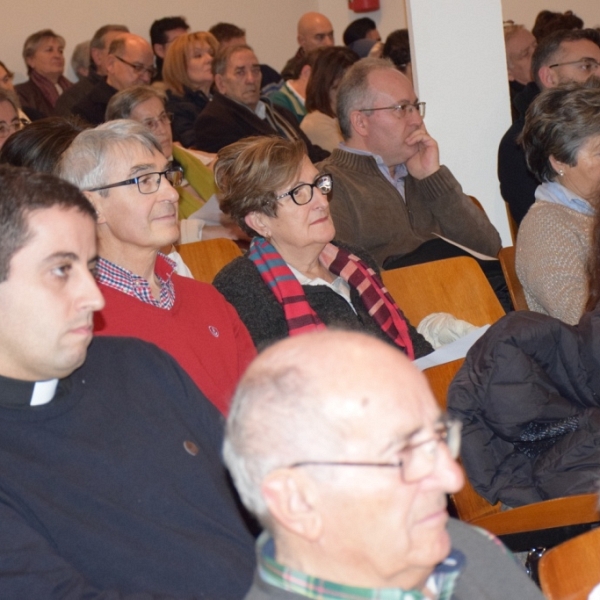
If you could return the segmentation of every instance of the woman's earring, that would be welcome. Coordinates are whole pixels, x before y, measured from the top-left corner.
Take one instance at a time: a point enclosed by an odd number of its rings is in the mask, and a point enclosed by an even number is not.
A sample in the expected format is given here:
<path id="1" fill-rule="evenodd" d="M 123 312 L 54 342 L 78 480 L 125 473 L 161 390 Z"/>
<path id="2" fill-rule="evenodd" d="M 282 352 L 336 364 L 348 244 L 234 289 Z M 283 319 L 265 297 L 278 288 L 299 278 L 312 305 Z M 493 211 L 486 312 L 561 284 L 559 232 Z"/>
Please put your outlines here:
<path id="1" fill-rule="evenodd" d="M 564 170 L 560 169 L 558 173 L 559 177 L 563 177 L 564 175 Z"/>

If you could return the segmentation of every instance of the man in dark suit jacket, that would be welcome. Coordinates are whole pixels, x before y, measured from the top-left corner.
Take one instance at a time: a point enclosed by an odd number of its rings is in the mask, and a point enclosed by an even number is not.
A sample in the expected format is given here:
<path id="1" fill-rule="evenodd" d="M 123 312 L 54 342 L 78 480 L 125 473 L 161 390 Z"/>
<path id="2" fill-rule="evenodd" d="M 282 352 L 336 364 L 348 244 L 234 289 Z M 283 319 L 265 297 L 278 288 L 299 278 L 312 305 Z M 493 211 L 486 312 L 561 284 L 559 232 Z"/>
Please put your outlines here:
<path id="1" fill-rule="evenodd" d="M 251 47 L 245 45 L 224 48 L 219 51 L 212 64 L 217 92 L 195 122 L 195 147 L 206 152 L 215 152 L 226 146 L 243 138 L 255 135 L 278 135 L 289 140 L 302 139 L 306 145 L 308 154 L 312 161 L 316 162 L 329 156 L 328 152 L 312 144 L 300 129 L 294 116 L 284 108 L 273 105 L 267 100 L 260 97 L 261 83 L 261 72 L 259 62 Z"/>

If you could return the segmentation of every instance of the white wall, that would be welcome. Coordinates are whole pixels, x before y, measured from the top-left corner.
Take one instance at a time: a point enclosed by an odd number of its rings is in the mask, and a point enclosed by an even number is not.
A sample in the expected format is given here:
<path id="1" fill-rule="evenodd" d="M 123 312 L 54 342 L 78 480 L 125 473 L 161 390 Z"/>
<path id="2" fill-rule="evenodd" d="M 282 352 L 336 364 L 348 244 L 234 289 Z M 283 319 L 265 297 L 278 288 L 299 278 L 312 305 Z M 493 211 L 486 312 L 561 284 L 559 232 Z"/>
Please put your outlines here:
<path id="1" fill-rule="evenodd" d="M 584 21 L 585 27 L 596 27 L 600 25 L 600 3 L 596 0 L 502 0 L 502 13 L 505 20 L 511 20 L 524 25 L 529 28 L 533 26 L 536 16 L 540 11 L 545 9 L 557 12 L 563 12 L 567 10 L 571 10 Z"/>

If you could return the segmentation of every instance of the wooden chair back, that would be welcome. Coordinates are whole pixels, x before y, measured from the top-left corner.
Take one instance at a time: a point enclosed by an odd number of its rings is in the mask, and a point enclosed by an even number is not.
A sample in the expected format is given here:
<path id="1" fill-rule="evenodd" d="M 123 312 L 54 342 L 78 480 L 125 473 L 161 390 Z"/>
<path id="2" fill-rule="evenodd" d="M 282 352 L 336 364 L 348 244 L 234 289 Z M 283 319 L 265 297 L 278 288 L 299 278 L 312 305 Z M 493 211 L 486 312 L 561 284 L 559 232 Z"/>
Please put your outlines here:
<path id="1" fill-rule="evenodd" d="M 509 246 L 501 249 L 498 256 L 509 291 L 512 302 L 515 310 L 528 310 L 528 306 L 521 283 L 517 276 L 515 266 L 515 246 Z"/>
<path id="2" fill-rule="evenodd" d="M 539 561 L 539 577 L 542 590 L 548 600 L 586 600 L 589 594 L 596 584 L 600 584 L 600 527 L 571 539 L 559 545 L 545 553 Z"/>
<path id="3" fill-rule="evenodd" d="M 237 257 L 242 256 L 242 252 L 235 242 L 231 240 L 223 238 L 215 239 L 184 244 L 177 246 L 177 250 L 192 273 L 193 277 L 197 280 L 207 283 L 211 283 L 218 272 L 226 265 Z"/>
<path id="4" fill-rule="evenodd" d="M 382 279 L 388 290 L 411 323 L 416 326 L 427 315 L 436 312 L 446 312 L 477 326 L 493 323 L 505 314 L 482 270 L 474 259 L 469 257 L 456 257 L 382 272 Z"/>
<path id="5" fill-rule="evenodd" d="M 508 203 L 505 203 L 505 207 L 506 209 L 509 226 L 511 234 L 513 245 L 516 245 L 517 236 L 518 232 L 518 225 L 511 213 Z"/>

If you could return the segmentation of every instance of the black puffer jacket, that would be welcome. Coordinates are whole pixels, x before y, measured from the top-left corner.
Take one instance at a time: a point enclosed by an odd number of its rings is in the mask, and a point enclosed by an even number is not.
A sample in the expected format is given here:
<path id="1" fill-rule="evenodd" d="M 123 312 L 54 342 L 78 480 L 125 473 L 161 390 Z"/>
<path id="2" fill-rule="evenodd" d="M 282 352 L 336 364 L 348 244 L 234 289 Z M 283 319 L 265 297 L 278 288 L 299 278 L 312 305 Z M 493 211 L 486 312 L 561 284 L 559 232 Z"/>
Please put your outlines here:
<path id="1" fill-rule="evenodd" d="M 557 497 L 596 491 L 600 478 L 600 311 L 585 314 L 577 327 L 569 326 L 554 318 L 531 312 L 523 311 L 509 314 L 493 325 L 473 347 L 449 389 L 448 408 L 450 414 L 463 422 L 462 448 L 461 455 L 468 477 L 478 493 L 492 503 L 499 501 L 513 507 Z"/>

